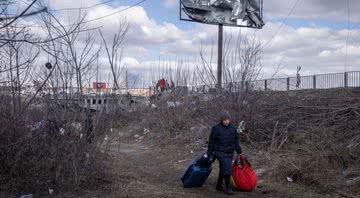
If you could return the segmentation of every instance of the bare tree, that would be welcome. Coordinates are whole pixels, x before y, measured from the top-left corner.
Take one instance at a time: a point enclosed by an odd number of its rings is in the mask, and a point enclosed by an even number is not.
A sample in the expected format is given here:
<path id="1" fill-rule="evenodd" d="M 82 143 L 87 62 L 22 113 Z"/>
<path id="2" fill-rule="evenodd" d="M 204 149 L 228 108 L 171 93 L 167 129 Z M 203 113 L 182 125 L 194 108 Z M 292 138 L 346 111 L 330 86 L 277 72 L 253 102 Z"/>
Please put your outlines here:
<path id="1" fill-rule="evenodd" d="M 250 83 L 257 80 L 262 68 L 261 61 L 261 47 L 260 42 L 258 42 L 255 36 L 251 37 L 251 38 L 244 36 L 239 32 L 236 37 L 235 43 L 230 35 L 227 43 L 225 50 L 223 66 L 224 64 L 224 83 L 229 85 L 229 83 L 236 84 L 240 84 L 240 89 L 244 90 L 246 82 Z M 231 42 L 234 45 L 230 45 Z"/>
<path id="2" fill-rule="evenodd" d="M 38 29 L 43 31 L 41 36 L 34 33 L 29 25 L 21 23 L 18 19 L 27 16 L 32 16 L 36 13 L 28 11 L 38 1 L 34 0 L 22 13 L 8 17 L 7 12 L 11 2 L 0 3 L 0 10 L 3 14 L 0 20 L 0 81 L 6 82 L 5 87 L 1 82 L 0 105 L 0 164 L 1 168 L 0 173 L 1 178 L 8 178 L 0 181 L 1 186 L 15 181 L 17 185 L 9 185 L 11 189 L 6 190 L 16 191 L 20 188 L 35 189 L 46 186 L 49 180 L 55 183 L 60 191 L 62 185 L 76 189 L 85 177 L 91 177 L 92 173 L 102 169 L 97 169 L 96 164 L 103 157 L 97 154 L 103 145 L 104 134 L 110 131 L 110 125 L 105 125 L 98 120 L 103 119 L 111 123 L 110 119 L 105 119 L 106 114 L 98 113 L 94 119 L 94 144 L 90 145 L 79 135 L 87 131 L 80 128 L 73 128 L 72 124 L 81 124 L 84 115 L 80 109 L 70 108 L 66 105 L 61 106 L 61 101 L 56 98 L 60 89 L 67 93 L 69 87 L 75 86 L 82 97 L 84 80 L 90 76 L 94 62 L 98 59 L 101 48 L 96 45 L 96 39 L 84 25 L 85 16 L 80 14 L 77 22 L 71 25 L 64 25 L 61 20 L 49 12 L 44 14 L 41 22 L 36 25 Z M 71 141 L 66 140 L 63 136 L 67 133 Z M 44 123 L 44 125 L 36 127 L 33 123 Z M 70 104 L 68 99 L 64 104 Z M 40 3 L 41 11 L 44 7 Z M 18 185 L 20 180 L 24 183 Z M 10 88 L 9 93 L 5 88 Z M 27 170 L 25 175 L 23 170 Z"/>
<path id="3" fill-rule="evenodd" d="M 21 100 L 23 92 L 29 84 L 30 78 L 33 70 L 31 69 L 35 67 L 34 64 L 40 53 L 40 49 L 36 46 L 23 42 L 17 42 L 16 39 L 25 39 L 30 36 L 28 30 L 25 28 L 17 28 L 15 22 L 14 25 L 9 25 L 4 28 L 2 32 L 2 38 L 12 38 L 2 45 L 4 46 L 0 50 L 0 58 L 4 65 L 0 70 L 0 76 L 5 76 L 8 80 L 9 84 L 11 88 L 13 109 L 13 114 L 21 113 L 22 109 L 22 102 Z"/>
<path id="4" fill-rule="evenodd" d="M 56 21 L 56 25 L 49 23 L 52 29 L 58 33 L 56 34 L 65 35 L 61 38 L 62 52 L 62 58 L 66 64 L 70 66 L 74 71 L 76 79 L 76 85 L 78 94 L 81 96 L 83 95 L 83 84 L 84 76 L 89 74 L 89 72 L 97 58 L 102 47 L 95 47 L 95 42 L 96 40 L 93 34 L 87 33 L 85 37 L 82 37 L 81 32 L 86 29 L 82 24 L 85 16 L 79 16 L 78 22 L 69 27 L 64 26 L 56 17 L 51 17 Z"/>
<path id="5" fill-rule="evenodd" d="M 122 44 L 125 38 L 126 34 L 128 30 L 128 25 L 125 21 L 119 23 L 118 30 L 114 35 L 111 43 L 109 47 L 109 45 L 101 30 L 99 28 L 99 33 L 103 41 L 105 48 L 108 60 L 111 70 L 113 77 L 113 81 L 116 89 L 120 89 L 119 82 L 119 78 L 123 72 L 124 68 L 122 64 L 122 55 L 123 51 Z"/>
<path id="6" fill-rule="evenodd" d="M 226 34 L 225 38 L 223 54 L 223 74 L 224 84 L 234 83 L 241 84 L 241 88 L 245 88 L 244 87 L 245 82 L 250 82 L 256 80 L 261 70 L 261 51 L 260 44 L 257 40 L 255 36 L 249 39 L 249 36 L 243 35 L 239 32 L 234 39 L 233 34 Z M 214 44 L 213 42 L 208 53 L 209 58 L 206 58 L 206 54 L 205 50 L 201 44 L 200 51 L 200 63 L 196 64 L 196 74 L 198 81 L 199 81 L 209 87 L 213 87 L 217 82 L 216 71 L 216 65 L 213 58 L 214 56 Z"/>

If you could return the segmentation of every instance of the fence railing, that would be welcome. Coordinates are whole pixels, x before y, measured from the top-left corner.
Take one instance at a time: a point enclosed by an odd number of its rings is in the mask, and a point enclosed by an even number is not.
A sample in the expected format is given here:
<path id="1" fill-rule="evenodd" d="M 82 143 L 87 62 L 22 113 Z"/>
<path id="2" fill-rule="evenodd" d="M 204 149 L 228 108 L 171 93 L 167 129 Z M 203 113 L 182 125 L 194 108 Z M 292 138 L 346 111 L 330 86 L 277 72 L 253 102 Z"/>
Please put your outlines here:
<path id="1" fill-rule="evenodd" d="M 321 89 L 344 88 L 360 88 L 360 71 L 349 71 L 351 72 L 321 74 L 305 76 L 301 76 L 282 78 L 276 78 L 241 82 L 237 82 L 223 83 L 222 88 L 228 91 L 233 92 L 242 91 L 247 89 L 250 90 L 259 90 L 265 91 L 269 90 L 278 91 L 304 90 L 311 89 Z M 207 93 L 211 92 L 216 91 L 216 87 L 215 83 L 210 85 L 188 86 L 189 92 Z"/>

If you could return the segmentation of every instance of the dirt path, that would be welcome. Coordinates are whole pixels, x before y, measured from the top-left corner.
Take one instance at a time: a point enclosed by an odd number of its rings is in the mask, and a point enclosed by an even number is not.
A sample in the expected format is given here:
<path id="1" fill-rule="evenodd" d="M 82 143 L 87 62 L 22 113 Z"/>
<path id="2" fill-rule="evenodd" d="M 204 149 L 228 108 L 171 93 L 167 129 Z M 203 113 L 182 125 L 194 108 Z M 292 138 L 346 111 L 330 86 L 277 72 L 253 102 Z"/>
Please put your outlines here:
<path id="1" fill-rule="evenodd" d="M 112 197 L 185 197 L 189 198 L 192 197 L 215 197 L 224 197 L 224 194 L 215 190 L 216 177 L 218 173 L 218 168 L 215 164 L 212 174 L 202 188 L 186 189 L 182 187 L 182 184 L 180 179 L 190 159 L 182 160 L 171 160 L 175 158 L 173 151 L 166 150 L 159 148 L 149 148 L 139 143 L 121 143 L 120 147 L 116 147 L 116 151 L 117 165 L 114 171 L 114 175 L 116 175 L 117 181 L 113 189 L 118 189 L 112 192 Z M 261 198 L 270 197 L 290 197 L 277 192 L 272 192 L 263 187 L 262 188 L 258 188 L 253 192 L 236 192 L 235 197 Z"/>

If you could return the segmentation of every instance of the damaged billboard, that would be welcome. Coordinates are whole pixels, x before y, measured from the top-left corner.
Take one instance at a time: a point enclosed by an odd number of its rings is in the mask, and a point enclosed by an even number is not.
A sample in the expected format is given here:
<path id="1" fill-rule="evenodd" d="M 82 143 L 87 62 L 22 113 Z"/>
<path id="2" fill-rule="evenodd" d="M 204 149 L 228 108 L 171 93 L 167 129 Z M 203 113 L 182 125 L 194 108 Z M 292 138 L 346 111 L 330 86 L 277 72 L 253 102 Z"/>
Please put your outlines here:
<path id="1" fill-rule="evenodd" d="M 255 28 L 260 29 L 264 26 L 263 17 L 263 0 L 180 0 L 180 18 L 181 20 L 211 24 L 220 24 L 229 26 L 233 26 Z"/>

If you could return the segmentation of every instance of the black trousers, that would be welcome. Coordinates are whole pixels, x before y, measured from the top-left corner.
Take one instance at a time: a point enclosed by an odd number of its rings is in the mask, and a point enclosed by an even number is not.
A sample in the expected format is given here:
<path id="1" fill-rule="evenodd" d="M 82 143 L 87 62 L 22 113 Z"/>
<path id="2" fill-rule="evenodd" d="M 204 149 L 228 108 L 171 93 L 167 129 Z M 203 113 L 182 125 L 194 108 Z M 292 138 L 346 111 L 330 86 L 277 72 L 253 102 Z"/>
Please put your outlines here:
<path id="1" fill-rule="evenodd" d="M 219 162 L 220 171 L 219 174 L 219 178 L 220 176 L 224 178 L 226 177 L 230 177 L 232 174 L 232 165 L 233 153 L 230 153 L 216 152 L 216 158 Z"/>

